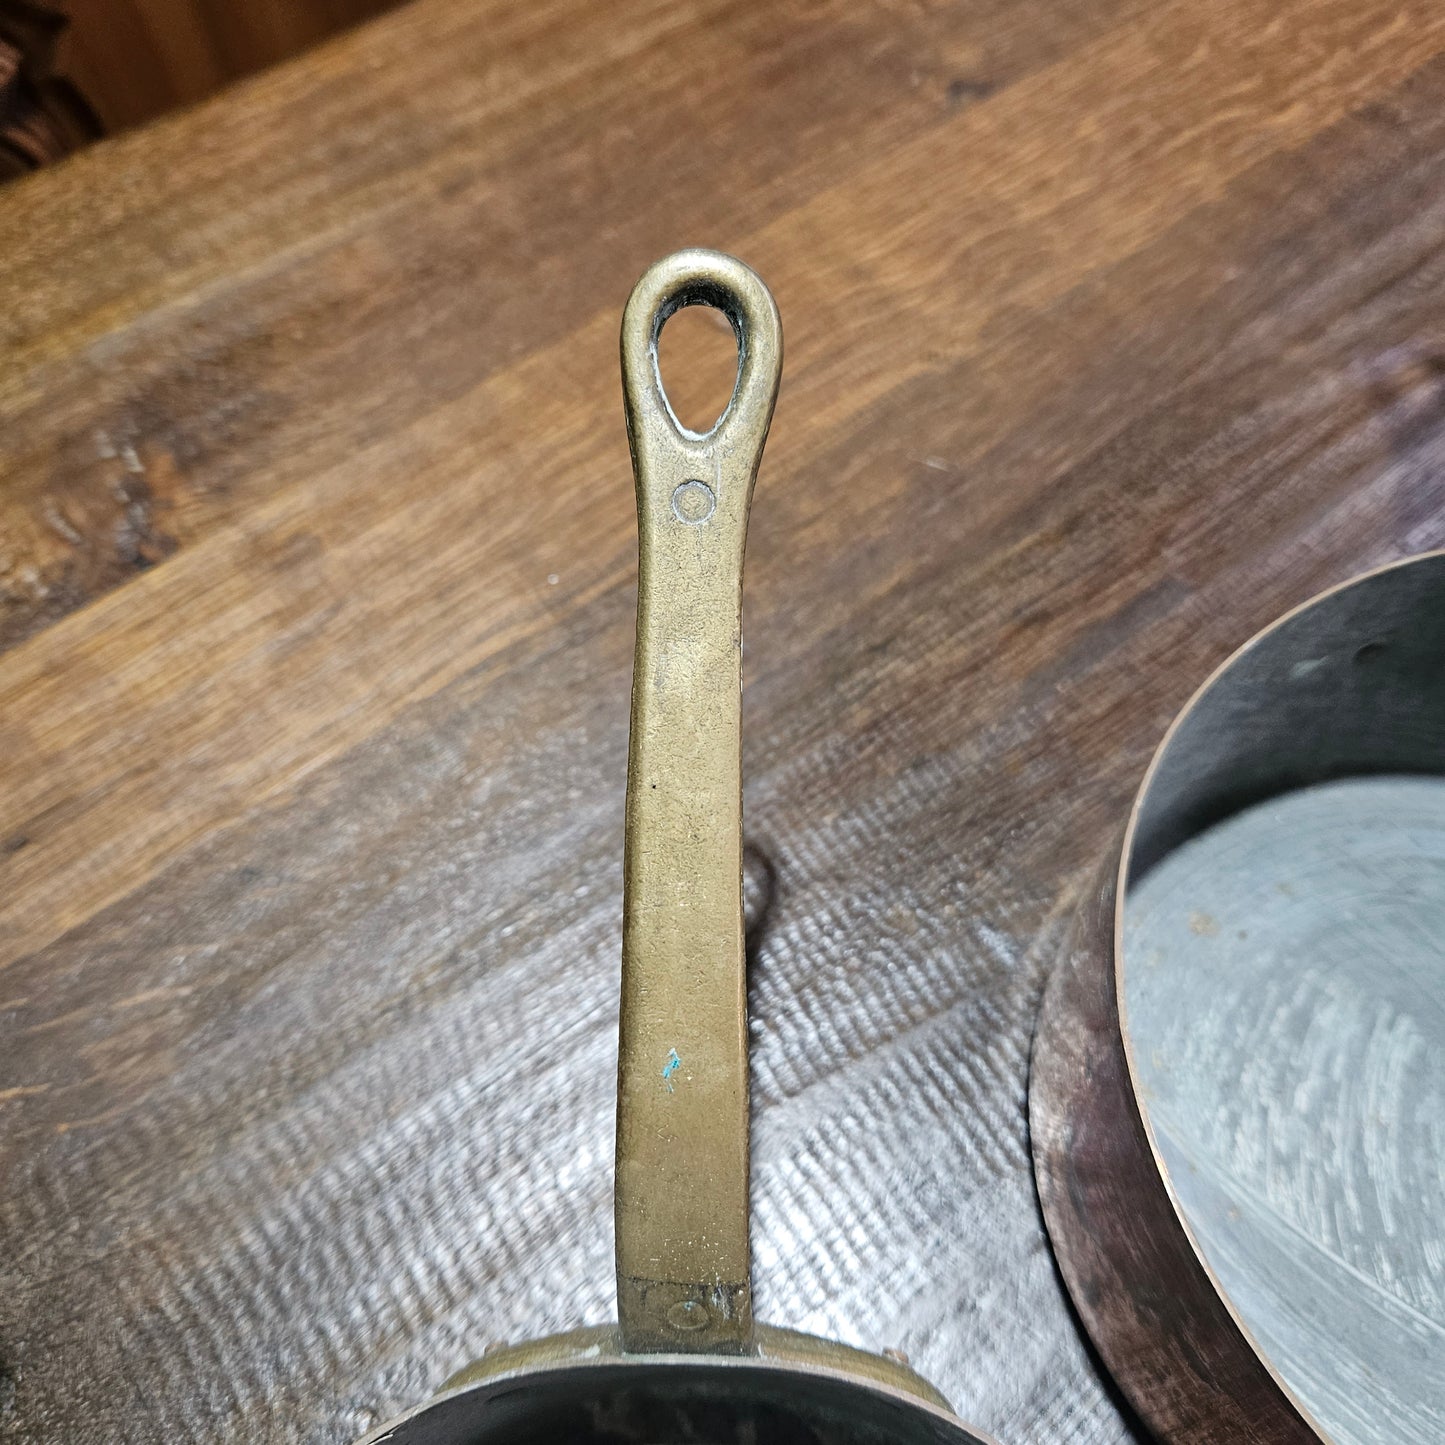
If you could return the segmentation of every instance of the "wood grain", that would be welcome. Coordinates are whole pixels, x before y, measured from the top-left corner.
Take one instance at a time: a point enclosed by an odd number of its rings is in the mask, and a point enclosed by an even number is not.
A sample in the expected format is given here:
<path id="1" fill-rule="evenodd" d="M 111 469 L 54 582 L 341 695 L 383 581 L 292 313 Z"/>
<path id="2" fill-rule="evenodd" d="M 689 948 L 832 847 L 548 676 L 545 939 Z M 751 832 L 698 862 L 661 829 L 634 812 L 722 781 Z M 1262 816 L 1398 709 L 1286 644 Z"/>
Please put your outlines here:
<path id="1" fill-rule="evenodd" d="M 784 316 L 789 362 L 753 517 L 746 611 L 745 826 L 775 896 L 754 941 L 755 1252 L 762 1317 L 905 1350 L 975 1424 L 1012 1443 L 1130 1438 L 1064 1307 L 1032 1199 L 1022 1102 L 1034 1001 L 1082 878 L 1101 856 L 1153 740 L 1206 668 L 1280 609 L 1356 568 L 1443 539 L 1445 15 L 1428 3 L 1049 3 L 515 6 L 424 0 L 193 113 L 102 146 L 8 191 L 0 215 L 2 625 L 0 775 L 4 1230 L 0 1439 L 344 1441 L 499 1338 L 603 1319 L 609 1310 L 611 1084 L 634 537 L 615 360 L 621 301 L 646 263 L 685 240 L 736 250 L 770 281 Z M 706 385 L 679 370 L 681 404 Z"/>

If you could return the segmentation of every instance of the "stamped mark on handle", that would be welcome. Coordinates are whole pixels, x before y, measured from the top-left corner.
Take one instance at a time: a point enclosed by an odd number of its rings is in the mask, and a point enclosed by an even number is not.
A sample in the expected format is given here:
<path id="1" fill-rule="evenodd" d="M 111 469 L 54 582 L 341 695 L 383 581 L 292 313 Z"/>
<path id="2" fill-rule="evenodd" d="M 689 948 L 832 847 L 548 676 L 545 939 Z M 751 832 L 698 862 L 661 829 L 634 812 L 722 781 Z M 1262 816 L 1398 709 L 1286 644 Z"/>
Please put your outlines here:
<path id="1" fill-rule="evenodd" d="M 711 251 L 684 251 L 662 260 L 641 278 L 626 308 L 621 337 L 623 384 L 639 517 L 639 592 L 627 800 L 615 1207 L 619 1321 L 626 1350 L 744 1353 L 752 1348 L 748 1199 L 748 1108 L 740 786 L 740 617 L 743 550 L 753 485 L 773 410 L 781 364 L 781 331 L 773 299 L 757 276 L 736 259 Z M 731 398 L 708 432 L 696 433 L 681 425 L 667 400 L 658 364 L 658 338 L 669 315 L 694 303 L 715 306 L 729 319 L 738 343 L 738 371 Z"/>
<path id="2" fill-rule="evenodd" d="M 690 525 L 697 525 L 707 521 L 716 508 L 716 495 L 706 483 L 698 479 L 690 479 L 680 484 L 672 494 L 672 511 L 678 520 Z"/>

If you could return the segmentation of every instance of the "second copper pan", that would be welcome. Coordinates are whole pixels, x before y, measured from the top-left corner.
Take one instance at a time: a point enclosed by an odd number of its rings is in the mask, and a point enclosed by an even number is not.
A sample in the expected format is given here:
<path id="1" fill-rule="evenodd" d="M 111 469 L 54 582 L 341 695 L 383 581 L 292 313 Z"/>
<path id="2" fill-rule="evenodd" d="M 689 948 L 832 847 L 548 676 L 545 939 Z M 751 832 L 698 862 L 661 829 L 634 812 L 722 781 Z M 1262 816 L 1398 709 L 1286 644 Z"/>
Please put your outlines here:
<path id="1" fill-rule="evenodd" d="M 1250 1441 L 1279 1445 L 1434 1445 L 1445 1437 L 1445 556 L 1433 553 L 1365 575 L 1302 606 L 1245 645 L 1198 691 L 1154 755 L 1122 840 L 1105 860 L 1050 984 L 1034 1046 L 1030 1109 L 1037 1184 L 1057 1258 L 1079 1314 L 1113 1374 L 1153 1429 L 1181 1445 Z"/>

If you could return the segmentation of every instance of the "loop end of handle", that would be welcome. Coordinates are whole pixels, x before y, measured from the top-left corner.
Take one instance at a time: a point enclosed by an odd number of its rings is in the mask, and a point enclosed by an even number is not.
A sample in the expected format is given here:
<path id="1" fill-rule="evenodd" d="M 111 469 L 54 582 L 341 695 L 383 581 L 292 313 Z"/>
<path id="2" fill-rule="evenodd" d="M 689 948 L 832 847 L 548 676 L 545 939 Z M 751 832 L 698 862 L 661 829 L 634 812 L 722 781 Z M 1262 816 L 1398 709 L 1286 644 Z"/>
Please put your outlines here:
<path id="1" fill-rule="evenodd" d="M 629 428 L 636 454 L 642 434 L 657 443 L 664 434 L 675 445 L 691 446 L 724 442 L 731 448 L 752 447 L 760 457 L 776 398 L 782 363 L 782 330 L 777 308 L 769 289 L 749 266 L 729 254 L 704 248 L 688 248 L 655 262 L 636 283 L 624 313 L 621 337 L 623 384 Z M 715 423 L 704 433 L 693 432 L 678 420 L 666 396 L 658 361 L 658 344 L 663 326 L 678 310 L 691 305 L 708 305 L 722 312 L 730 321 L 738 346 L 738 369 L 732 397 Z"/>

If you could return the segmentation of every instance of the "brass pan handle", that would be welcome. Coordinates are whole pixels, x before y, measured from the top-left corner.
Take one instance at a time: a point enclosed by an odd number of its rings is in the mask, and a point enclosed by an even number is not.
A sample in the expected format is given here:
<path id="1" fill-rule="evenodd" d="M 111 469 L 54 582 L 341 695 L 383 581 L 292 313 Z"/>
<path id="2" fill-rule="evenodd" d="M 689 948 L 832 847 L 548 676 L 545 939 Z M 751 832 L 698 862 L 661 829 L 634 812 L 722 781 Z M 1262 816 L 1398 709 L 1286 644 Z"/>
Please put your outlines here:
<path id="1" fill-rule="evenodd" d="M 615 1210 L 618 1307 L 623 1344 L 629 1352 L 746 1353 L 753 1336 L 750 1270 L 747 1024 L 742 901 L 740 612 L 743 555 L 752 490 L 774 407 L 782 360 L 781 325 L 771 294 L 752 270 L 728 255 L 688 249 L 658 261 L 637 283 L 624 314 L 621 337 L 622 378 L 639 520 L 639 590 L 627 793 Z M 712 305 L 729 317 L 739 346 L 738 377 L 729 403 L 710 430 L 696 434 L 679 423 L 667 400 L 658 365 L 658 339 L 668 316 L 692 303 Z"/>

